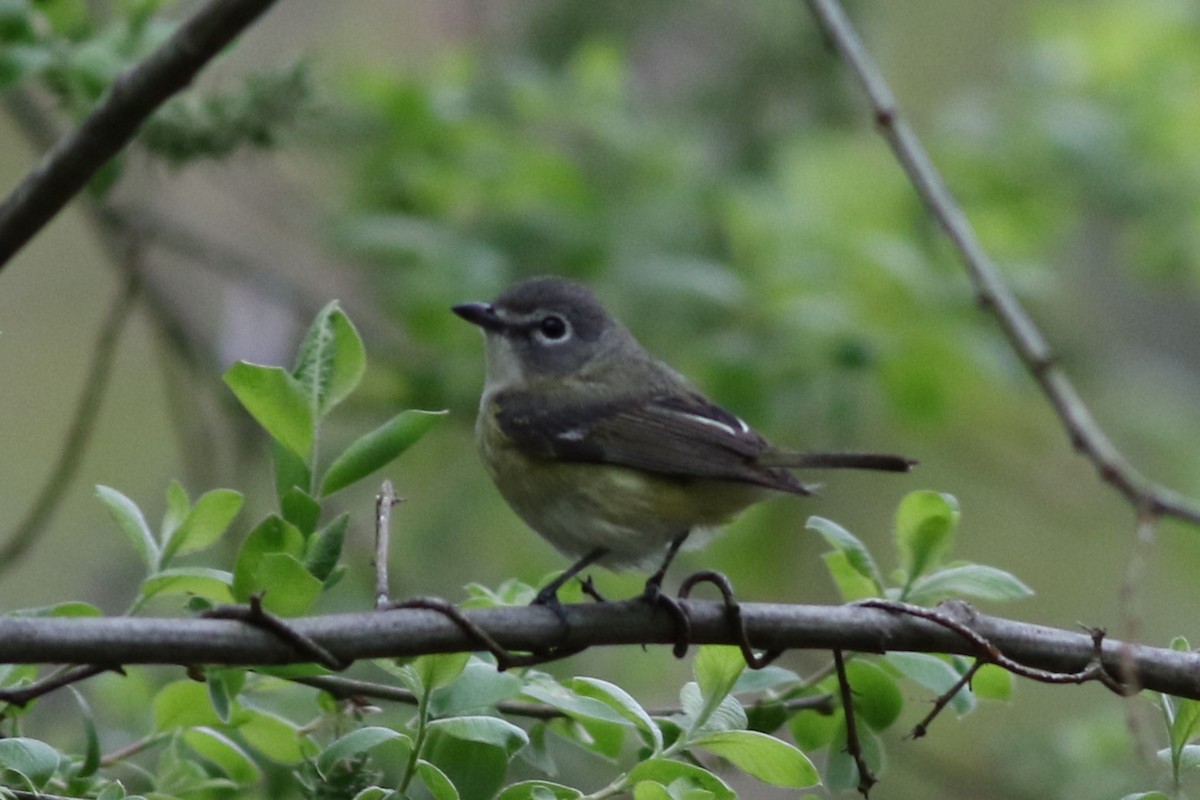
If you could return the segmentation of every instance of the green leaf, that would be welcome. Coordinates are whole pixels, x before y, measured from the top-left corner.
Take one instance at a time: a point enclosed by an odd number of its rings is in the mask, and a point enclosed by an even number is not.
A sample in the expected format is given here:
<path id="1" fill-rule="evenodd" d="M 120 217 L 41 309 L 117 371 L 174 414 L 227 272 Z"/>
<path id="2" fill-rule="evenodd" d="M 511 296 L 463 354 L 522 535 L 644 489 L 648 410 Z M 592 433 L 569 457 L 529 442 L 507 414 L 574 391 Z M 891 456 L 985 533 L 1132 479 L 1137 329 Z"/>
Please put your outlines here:
<path id="1" fill-rule="evenodd" d="M 859 576 L 869 582 L 873 589 L 871 593 L 859 597 L 882 596 L 884 583 L 882 574 L 868 548 L 856 537 L 844 528 L 833 521 L 817 516 L 810 516 L 806 523 L 806 528 L 817 532 L 838 552 L 843 554 L 846 564 Z"/>
<path id="2" fill-rule="evenodd" d="M 617 685 L 598 679 L 586 677 L 577 677 L 571 681 L 570 686 L 578 696 L 593 698 L 605 704 L 638 727 L 650 740 L 654 753 L 660 752 L 664 746 L 661 730 L 648 713 L 634 698 Z"/>
<path id="3" fill-rule="evenodd" d="M 216 603 L 230 603 L 234 601 L 232 590 L 233 576 L 230 572 L 203 567 L 182 567 L 163 570 L 145 579 L 141 587 L 141 595 L 147 599 L 159 594 L 174 595 L 193 595 L 205 598 Z"/>
<path id="4" fill-rule="evenodd" d="M 851 602 L 867 598 L 882 596 L 882 591 L 878 584 L 863 576 L 851 565 L 845 552 L 835 550 L 822 554 L 822 559 L 843 600 L 847 602 Z"/>
<path id="5" fill-rule="evenodd" d="M 147 567 L 153 569 L 157 567 L 159 559 L 159 551 L 158 546 L 140 509 L 132 500 L 120 492 L 107 486 L 97 485 L 96 490 L 97 496 L 105 505 L 111 517 Z"/>
<path id="6" fill-rule="evenodd" d="M 984 664 L 976 673 L 972 679 L 971 684 L 972 692 L 980 699 L 1007 701 L 1011 700 L 1014 686 L 1013 674 L 993 664 Z"/>
<path id="7" fill-rule="evenodd" d="M 719 699 L 728 694 L 747 665 L 739 647 L 726 645 L 708 645 L 699 648 L 693 664 L 693 670 L 702 694 L 706 701 L 715 698 Z"/>
<path id="8" fill-rule="evenodd" d="M 303 556 L 305 548 L 304 537 L 295 527 L 273 514 L 257 526 L 249 533 L 239 552 L 234 569 L 233 592 L 236 599 L 240 602 L 246 602 L 253 593 L 261 587 L 256 576 L 264 557 L 269 554 L 284 553 L 298 558 Z"/>
<path id="9" fill-rule="evenodd" d="M 297 363 L 293 371 L 293 376 L 309 400 L 314 419 L 321 419 L 335 406 L 351 393 L 361 380 L 366 364 L 366 354 L 361 338 L 347 316 L 340 309 L 336 300 L 326 305 L 316 316 L 299 348 Z"/>
<path id="10" fill-rule="evenodd" d="M 22 609 L 5 612 L 5 616 L 20 617 L 96 617 L 103 616 L 102 612 L 92 604 L 75 601 L 66 601 L 48 606 L 26 609 Z"/>
<path id="11" fill-rule="evenodd" d="M 414 410 L 407 410 L 397 415 L 387 422 L 353 442 L 330 465 L 323 478 L 320 493 L 323 498 L 358 481 L 386 465 L 418 441 L 447 412 L 443 411 L 434 412 Z"/>
<path id="12" fill-rule="evenodd" d="M 499 702 L 517 697 L 523 686 L 521 679 L 507 672 L 499 672 L 493 665 L 474 660 L 464 668 L 461 678 L 435 691 L 430 697 L 429 708 L 434 717 L 450 716 L 492 707 Z"/>
<path id="13" fill-rule="evenodd" d="M 575 719 L 586 720 L 594 720 L 626 726 L 632 726 L 631 722 L 619 712 L 600 700 L 578 694 L 566 687 L 556 683 L 546 682 L 525 686 L 521 694 L 531 699 L 554 708 Z"/>
<path id="14" fill-rule="evenodd" d="M 745 670 L 739 677 L 732 688 L 731 693 L 735 694 L 778 690 L 782 687 L 795 685 L 800 683 L 801 679 L 794 671 L 780 667 L 771 665 L 755 670 Z"/>
<path id="15" fill-rule="evenodd" d="M 1183 748 L 1196 734 L 1200 726 L 1200 701 L 1188 699 L 1178 699 L 1176 707 L 1175 716 L 1172 722 L 1170 730 L 1170 739 L 1173 751 L 1177 754 L 1181 753 Z"/>
<path id="16" fill-rule="evenodd" d="M 942 694 L 950 689 L 963 676 L 947 662 L 935 656 L 918 653 L 903 653 L 894 652 L 882 657 L 907 677 L 938 694 Z M 974 709 L 976 702 L 973 694 L 965 686 L 954 695 L 950 705 L 960 717 Z"/>
<path id="17" fill-rule="evenodd" d="M 703 696 L 696 682 L 687 682 L 680 691 L 680 700 L 684 713 L 682 721 L 690 731 L 708 731 L 745 729 L 748 724 L 748 718 L 745 710 L 740 703 L 729 694 L 719 698 Z"/>
<path id="18" fill-rule="evenodd" d="M 742 771 L 764 782 L 778 786 L 797 788 L 815 785 L 820 782 L 819 774 L 809 759 L 798 748 L 771 736 L 753 731 L 725 731 L 707 734 L 694 741 L 693 745 L 710 751 L 729 761 Z"/>
<path id="19" fill-rule="evenodd" d="M 1005 601 L 1025 598 L 1033 595 L 1032 589 L 1008 572 L 990 566 L 969 564 L 936 571 L 925 575 L 913 582 L 907 596 L 909 602 L 925 605 L 933 605 L 950 597 L 964 597 L 988 601 Z"/>
<path id="20" fill-rule="evenodd" d="M 382 727 L 364 727 L 347 733 L 323 749 L 317 757 L 316 764 L 318 771 L 324 776 L 328 776 L 336 763 L 346 759 L 350 759 L 367 752 L 386 742 L 397 741 L 405 745 L 411 751 L 412 741 L 408 736 L 391 729 Z"/>
<path id="21" fill-rule="evenodd" d="M 181 680 L 167 684 L 157 692 L 152 703 L 156 732 L 171 732 L 180 728 L 207 726 L 212 727 L 219 726 L 223 723 L 212 707 L 207 688 L 203 683 L 187 680 Z"/>
<path id="22" fill-rule="evenodd" d="M 244 497 L 237 491 L 226 489 L 217 489 L 208 492 L 200 497 L 181 523 L 173 531 L 164 546 L 160 564 L 166 564 L 173 555 L 190 553 L 209 547 L 221 538 L 242 507 Z"/>
<path id="23" fill-rule="evenodd" d="M 633 785 L 643 781 L 649 781 L 668 786 L 676 780 L 683 779 L 690 781 L 700 788 L 712 793 L 715 800 L 734 800 L 736 794 L 718 777 L 709 771 L 697 766 L 669 759 L 653 758 L 638 763 L 628 774 L 628 782 Z"/>
<path id="24" fill-rule="evenodd" d="M 815 710 L 802 710 L 794 715 L 789 721 L 788 726 L 798 746 L 803 750 L 814 750 L 824 747 L 832 742 L 842 721 L 842 714 L 840 710 L 831 714 L 819 712 Z"/>
<path id="25" fill-rule="evenodd" d="M 1169 794 L 1159 791 L 1144 792 L 1129 794 L 1122 797 L 1121 800 L 1170 800 Z"/>
<path id="26" fill-rule="evenodd" d="M 79 764 L 76 774 L 80 777 L 89 777 L 95 774 L 100 766 L 101 757 L 99 741 L 93 712 L 84 697 L 73 687 L 68 686 L 79 708 L 81 719 L 83 723 L 86 744 L 84 758 Z"/>
<path id="27" fill-rule="evenodd" d="M 448 685 L 457 679 L 464 669 L 470 657 L 470 652 L 423 655 L 413 660 L 412 665 L 418 676 L 426 693 Z"/>
<path id="28" fill-rule="evenodd" d="M 337 566 L 343 547 L 345 535 L 349 524 L 350 518 L 348 513 L 342 513 L 317 534 L 309 538 L 305 566 L 312 575 L 329 586 L 329 579 Z"/>
<path id="29" fill-rule="evenodd" d="M 303 387 L 281 367 L 273 367 L 237 362 L 225 372 L 223 379 L 243 406 L 271 437 L 301 459 L 308 459 L 315 437 L 315 419 Z"/>
<path id="30" fill-rule="evenodd" d="M 216 765 L 225 776 L 239 785 L 246 786 L 257 783 L 263 774 L 251 755 L 238 744 L 223 733 L 212 728 L 198 727 L 183 732 L 183 741 L 201 757 Z"/>
<path id="31" fill-rule="evenodd" d="M 167 506 L 160 531 L 159 541 L 166 542 L 186 517 L 191 508 L 191 503 L 186 491 L 178 481 L 172 480 L 169 485 L 166 495 Z"/>
<path id="32" fill-rule="evenodd" d="M 513 784 L 507 787 L 497 796 L 496 800 L 577 800 L 583 796 L 582 792 L 571 787 L 542 780 L 529 780 Z"/>
<path id="33" fill-rule="evenodd" d="M 53 776 L 59 764 L 60 754 L 53 748 L 39 740 L 21 737 L 0 739 L 0 770 L 9 770 L 22 776 L 29 787 L 35 790 L 43 789 Z"/>
<path id="34" fill-rule="evenodd" d="M 294 764 L 301 761 L 315 749 L 310 740 L 301 734 L 298 726 L 279 716 L 259 709 L 247 709 L 251 712 L 238 726 L 238 731 L 252 747 L 272 761 L 283 764 Z"/>
<path id="35" fill-rule="evenodd" d="M 310 490 L 312 482 L 312 476 L 310 468 L 304 458 L 296 454 L 273 439 L 270 444 L 270 452 L 275 480 L 276 493 L 282 507 L 285 499 L 292 489 L 297 489 L 306 493 Z"/>
<path id="36" fill-rule="evenodd" d="M 288 522 L 293 525 L 303 534 L 307 536 L 314 532 L 319 521 L 321 510 L 321 505 L 297 485 L 293 485 L 281 493 L 280 500 L 281 515 Z M 307 477 L 304 482 L 307 486 Z"/>
<path id="37" fill-rule="evenodd" d="M 902 710 L 903 702 L 902 695 L 892 676 L 874 664 L 860 660 L 855 660 L 845 664 L 847 678 L 852 690 L 852 697 L 856 713 L 860 719 L 876 730 L 882 731 L 891 725 L 897 718 Z"/>
<path id="38" fill-rule="evenodd" d="M 936 564 L 950 548 L 960 516 L 957 500 L 951 495 L 927 491 L 914 491 L 903 497 L 896 513 L 895 524 L 895 536 L 902 567 L 907 571 L 910 583 Z"/>
<path id="39" fill-rule="evenodd" d="M 428 725 L 428 729 L 457 739 L 484 744 L 500 748 L 510 755 L 528 743 L 528 736 L 524 730 L 500 718 L 484 716 L 462 716 L 431 721 Z"/>
<path id="40" fill-rule="evenodd" d="M 262 604 L 265 609 L 281 616 L 299 616 L 309 611 L 322 590 L 323 584 L 306 569 L 303 563 L 293 556 L 285 553 L 269 553 L 263 556 L 253 576 L 254 590 L 263 592 Z"/>
<path id="41" fill-rule="evenodd" d="M 419 760 L 416 765 L 417 775 L 428 790 L 434 800 L 459 800 L 459 793 L 446 774 L 433 764 L 424 760 Z"/>
<path id="42" fill-rule="evenodd" d="M 222 722 L 227 723 L 231 722 L 238 708 L 237 698 L 245 684 L 246 670 L 241 668 L 233 667 L 226 668 L 210 667 L 205 672 L 205 684 L 208 690 L 209 699 L 213 709 Z"/>

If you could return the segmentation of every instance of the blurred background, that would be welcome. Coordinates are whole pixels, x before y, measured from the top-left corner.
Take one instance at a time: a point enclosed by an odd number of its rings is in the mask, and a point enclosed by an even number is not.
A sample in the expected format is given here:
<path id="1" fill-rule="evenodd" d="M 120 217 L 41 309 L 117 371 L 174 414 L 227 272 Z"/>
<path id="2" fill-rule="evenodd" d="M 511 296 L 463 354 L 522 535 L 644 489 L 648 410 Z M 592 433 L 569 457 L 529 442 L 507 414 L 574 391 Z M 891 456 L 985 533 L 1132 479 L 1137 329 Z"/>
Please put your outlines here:
<path id="1" fill-rule="evenodd" d="M 1161 645 L 1177 634 L 1200 640 L 1194 604 L 1200 587 L 1200 530 L 1164 522 L 1132 599 L 1119 597 L 1133 548 L 1134 513 L 1079 457 L 992 320 L 977 308 L 962 268 L 873 128 L 868 108 L 801 3 L 413 0 L 390 3 L 293 1 L 279 5 L 201 77 L 199 97 L 229 94 L 255 75 L 291 100 L 287 124 L 219 159 L 198 145 L 170 150 L 148 135 L 123 160 L 101 202 L 77 201 L 0 273 L 0 547 L 49 479 L 94 358 L 97 334 L 132 265 L 144 275 L 143 297 L 127 328 L 79 470 L 41 536 L 0 568 L 0 608 L 11 610 L 78 598 L 121 613 L 142 573 L 94 495 L 95 483 L 117 487 L 158 519 L 169 480 L 179 478 L 193 496 L 220 485 L 249 493 L 243 525 L 271 507 L 265 444 L 235 409 L 218 376 L 235 358 L 286 364 L 313 311 L 335 296 L 360 328 L 371 360 L 367 381 L 326 430 L 328 453 L 402 408 L 449 408 L 450 418 L 386 472 L 407 500 L 395 514 L 394 594 L 464 598 L 467 583 L 537 582 L 566 564 L 503 505 L 475 456 L 471 430 L 483 370 L 480 335 L 447 311 L 456 301 L 489 298 L 520 277 L 553 272 L 585 281 L 648 347 L 777 442 L 801 448 L 894 450 L 921 460 L 912 476 L 831 475 L 818 498 L 777 500 L 749 511 L 704 551 L 684 554 L 673 575 L 708 566 L 725 572 L 747 601 L 836 602 L 807 515 L 830 516 L 867 542 L 889 570 L 892 509 L 905 492 L 923 487 L 956 495 L 964 513 L 955 555 L 1014 572 L 1037 592 L 1033 599 L 984 611 L 1071 629 L 1078 621 Z M 1200 9 L 1185 0 L 915 1 L 848 6 L 947 182 L 1105 428 L 1144 473 L 1200 498 Z M 945 716 L 918 742 L 893 732 L 880 796 L 1014 798 L 1111 797 L 1152 785 L 1163 770 L 1140 754 L 1163 746 L 1151 705 L 1120 701 L 1097 686 L 1058 688 L 1021 683 L 1010 705 L 986 705 L 961 721 Z M 0 185 L 6 193 L 39 159 L 46 124 L 69 125 L 73 109 L 34 83 L 10 82 L 0 123 Z M 689 669 L 662 650 L 628 648 L 554 665 L 559 674 L 588 673 L 621 683 L 649 706 L 670 704 Z M 353 515 L 347 558 L 352 568 L 324 611 L 369 607 L 372 491 L 337 497 Z M 617 597 L 639 591 L 640 576 L 595 575 L 602 590 Z M 120 15 L 96 2 L 83 24 L 96 31 Z M 913 686 L 904 713 L 915 723 L 930 698 Z M 820 654 L 792 654 L 788 666 L 804 671 L 822 662 Z M 119 215 L 121 237 L 103 215 Z"/>

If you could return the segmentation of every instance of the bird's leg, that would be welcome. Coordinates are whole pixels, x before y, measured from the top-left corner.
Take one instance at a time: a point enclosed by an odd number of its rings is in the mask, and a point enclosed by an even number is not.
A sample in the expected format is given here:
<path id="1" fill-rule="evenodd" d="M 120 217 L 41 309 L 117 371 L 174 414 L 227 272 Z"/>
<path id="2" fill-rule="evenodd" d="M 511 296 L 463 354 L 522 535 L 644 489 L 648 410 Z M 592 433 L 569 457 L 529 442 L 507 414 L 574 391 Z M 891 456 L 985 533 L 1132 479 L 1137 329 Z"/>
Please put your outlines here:
<path id="1" fill-rule="evenodd" d="M 690 640 L 691 629 L 690 622 L 685 611 L 679 602 L 663 592 L 661 586 L 668 568 L 690 533 L 689 529 L 672 540 L 665 557 L 659 569 L 649 577 L 645 584 L 642 600 L 656 607 L 661 607 L 674 618 L 676 626 L 676 641 L 674 651 L 679 658 L 685 653 Z"/>
<path id="2" fill-rule="evenodd" d="M 605 556 L 609 551 L 605 548 L 598 548 L 591 551 L 540 590 L 530 605 L 548 606 L 566 625 L 566 615 L 556 593 L 568 581 L 579 573 Z"/>

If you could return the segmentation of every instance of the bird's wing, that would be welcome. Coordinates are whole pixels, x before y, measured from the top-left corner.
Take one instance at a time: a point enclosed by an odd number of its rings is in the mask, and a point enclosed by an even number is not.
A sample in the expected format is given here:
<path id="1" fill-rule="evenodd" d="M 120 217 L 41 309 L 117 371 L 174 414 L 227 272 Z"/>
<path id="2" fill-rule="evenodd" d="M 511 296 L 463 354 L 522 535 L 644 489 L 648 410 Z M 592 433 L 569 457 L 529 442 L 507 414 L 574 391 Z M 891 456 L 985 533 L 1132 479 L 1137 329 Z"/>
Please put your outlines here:
<path id="1" fill-rule="evenodd" d="M 566 403 L 547 410 L 527 395 L 519 393 L 503 393 L 494 398 L 496 419 L 505 436 L 520 450 L 534 456 L 577 462 L 614 464 L 682 478 L 704 478 L 742 482 L 799 494 L 807 493 L 805 487 L 785 469 L 757 464 L 756 459 L 770 448 L 766 441 L 743 421 L 697 393 L 627 397 L 602 402 Z"/>

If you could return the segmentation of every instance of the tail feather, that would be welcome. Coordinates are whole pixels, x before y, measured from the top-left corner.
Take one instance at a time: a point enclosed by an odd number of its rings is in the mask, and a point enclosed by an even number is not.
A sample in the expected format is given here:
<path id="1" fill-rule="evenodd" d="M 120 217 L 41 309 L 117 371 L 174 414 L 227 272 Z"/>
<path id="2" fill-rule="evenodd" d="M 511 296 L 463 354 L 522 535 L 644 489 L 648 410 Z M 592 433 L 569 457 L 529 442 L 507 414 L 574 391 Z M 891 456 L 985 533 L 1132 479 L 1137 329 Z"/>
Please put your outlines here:
<path id="1" fill-rule="evenodd" d="M 830 469 L 857 469 L 896 472 L 907 472 L 918 462 L 898 455 L 871 453 L 804 453 L 781 451 L 775 451 L 761 455 L 757 460 L 759 464 L 772 467 Z"/>

